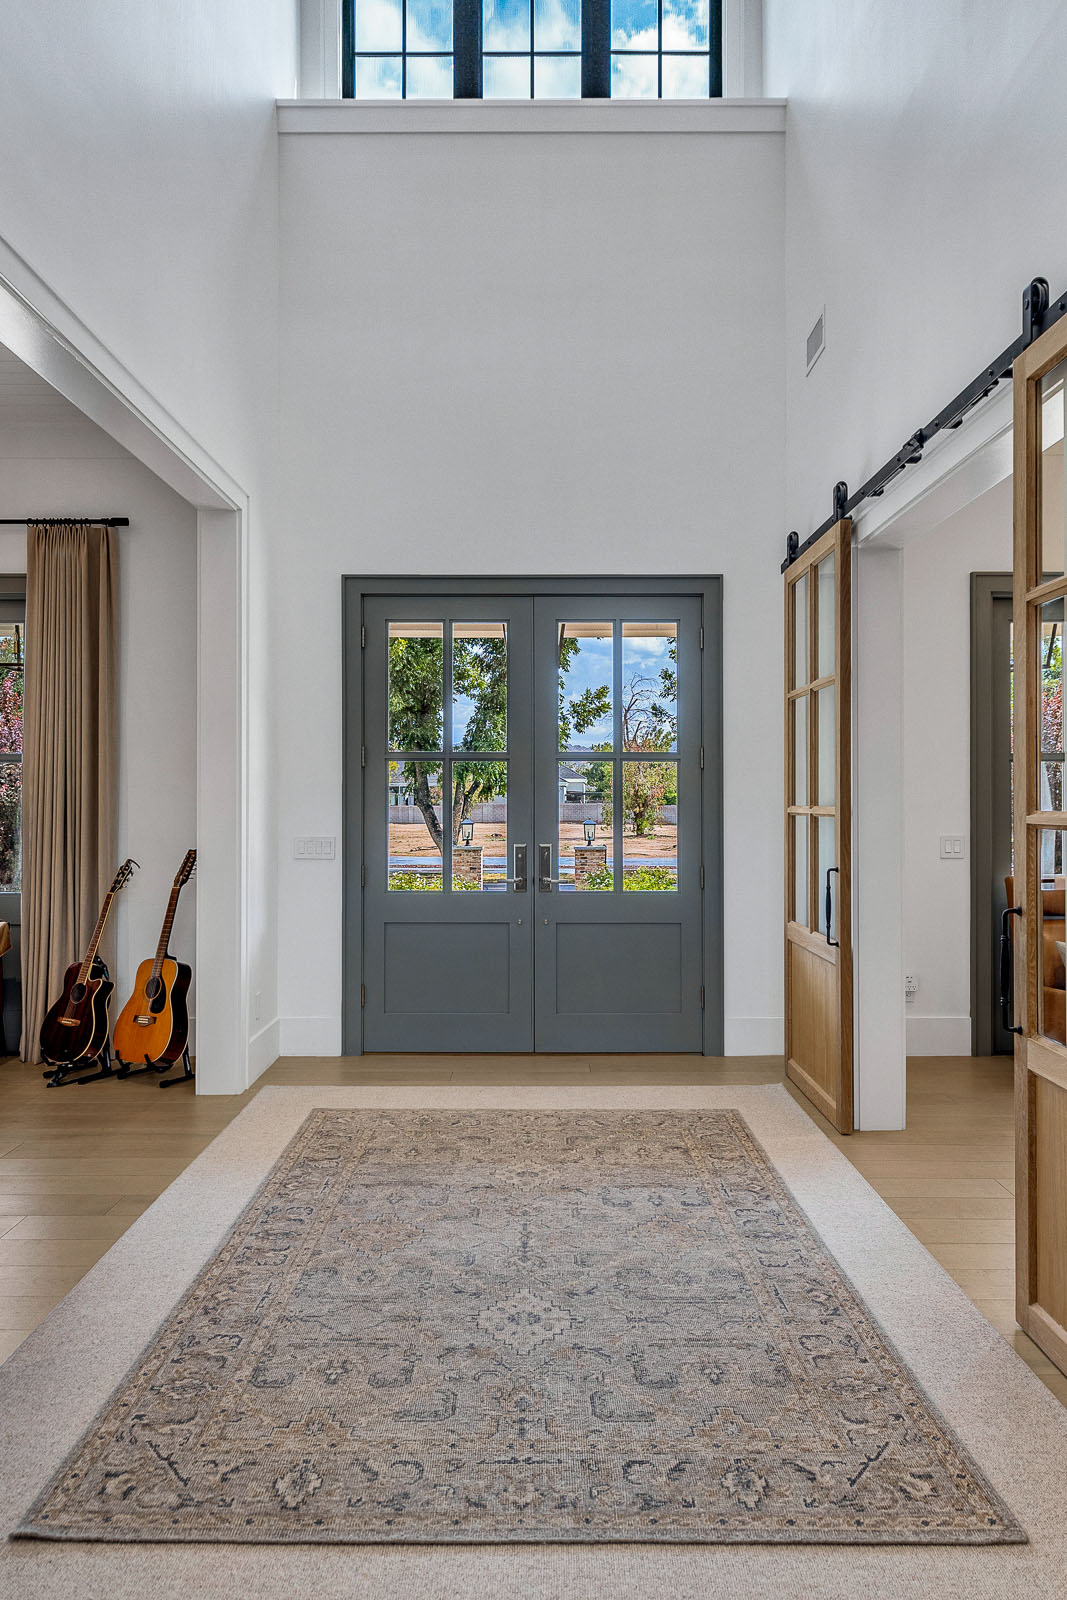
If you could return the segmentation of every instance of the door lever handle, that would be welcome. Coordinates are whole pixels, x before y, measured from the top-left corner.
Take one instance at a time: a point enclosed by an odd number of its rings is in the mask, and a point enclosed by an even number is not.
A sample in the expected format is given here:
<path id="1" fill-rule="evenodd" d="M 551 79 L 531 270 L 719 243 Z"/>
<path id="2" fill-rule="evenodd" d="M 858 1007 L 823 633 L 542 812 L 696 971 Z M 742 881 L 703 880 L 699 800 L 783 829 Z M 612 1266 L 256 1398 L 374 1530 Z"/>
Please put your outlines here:
<path id="1" fill-rule="evenodd" d="M 514 876 L 504 878 L 503 882 L 506 886 L 515 888 L 516 892 L 521 893 L 525 892 L 528 886 L 527 867 L 527 845 L 523 843 L 514 845 Z"/>
<path id="2" fill-rule="evenodd" d="M 563 881 L 561 878 L 551 876 L 552 858 L 552 845 L 542 843 L 539 847 L 539 892 L 551 892 L 552 886 L 557 885 Z"/>

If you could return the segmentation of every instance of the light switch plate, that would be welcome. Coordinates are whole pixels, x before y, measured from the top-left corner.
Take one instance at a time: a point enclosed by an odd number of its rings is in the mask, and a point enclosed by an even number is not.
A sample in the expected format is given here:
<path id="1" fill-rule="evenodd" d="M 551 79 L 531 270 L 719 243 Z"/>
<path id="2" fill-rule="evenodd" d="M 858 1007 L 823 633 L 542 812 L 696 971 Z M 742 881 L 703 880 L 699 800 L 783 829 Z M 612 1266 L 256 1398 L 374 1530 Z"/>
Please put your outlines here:
<path id="1" fill-rule="evenodd" d="M 331 861 L 335 859 L 335 837 L 315 836 L 293 839 L 293 857 L 297 860 L 310 860 Z"/>
<path id="2" fill-rule="evenodd" d="M 965 859 L 965 842 L 963 836 L 940 836 L 940 858 L 948 860 L 960 860 Z"/>

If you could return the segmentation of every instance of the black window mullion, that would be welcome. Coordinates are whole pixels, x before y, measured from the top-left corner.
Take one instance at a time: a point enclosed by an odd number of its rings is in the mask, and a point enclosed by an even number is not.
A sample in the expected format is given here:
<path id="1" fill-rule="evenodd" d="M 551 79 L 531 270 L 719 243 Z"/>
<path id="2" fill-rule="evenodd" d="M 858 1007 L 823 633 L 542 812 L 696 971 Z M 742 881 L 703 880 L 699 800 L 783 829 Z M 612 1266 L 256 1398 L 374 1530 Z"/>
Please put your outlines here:
<path id="1" fill-rule="evenodd" d="M 709 93 L 711 98 L 720 98 L 723 92 L 722 83 L 723 32 L 722 11 L 722 0 L 710 0 L 709 35 L 710 59 L 710 74 Z"/>
<path id="2" fill-rule="evenodd" d="M 582 39 L 582 98 L 608 98 L 610 94 L 610 0 L 582 0 L 581 15 Z"/>
<path id="3" fill-rule="evenodd" d="M 342 10 L 342 83 L 341 90 L 343 98 L 354 98 L 354 68 L 355 64 L 354 45 L 354 8 L 355 0 L 348 0 Z"/>
<path id="4" fill-rule="evenodd" d="M 456 99 L 482 97 L 482 0 L 454 0 L 454 34 L 453 45 L 454 95 Z"/>
<path id="5" fill-rule="evenodd" d="M 657 61 L 657 97 L 662 99 L 663 95 L 662 83 L 663 67 L 663 0 L 657 0 L 657 20 L 658 38 Z"/>

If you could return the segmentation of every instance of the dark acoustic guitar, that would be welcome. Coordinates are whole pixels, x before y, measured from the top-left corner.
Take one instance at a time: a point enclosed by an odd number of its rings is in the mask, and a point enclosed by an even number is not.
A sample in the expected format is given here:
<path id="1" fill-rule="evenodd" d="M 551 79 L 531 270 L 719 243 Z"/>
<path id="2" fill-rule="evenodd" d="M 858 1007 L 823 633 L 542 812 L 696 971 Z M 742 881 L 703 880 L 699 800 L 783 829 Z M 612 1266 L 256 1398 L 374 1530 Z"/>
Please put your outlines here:
<path id="1" fill-rule="evenodd" d="M 56 1070 L 46 1076 L 51 1084 L 61 1084 L 70 1072 L 102 1058 L 102 1076 L 110 1073 L 108 1053 L 109 1004 L 113 988 L 106 966 L 96 953 L 115 897 L 130 879 L 138 863 L 128 858 L 119 869 L 103 901 L 94 931 L 83 960 L 67 967 L 61 996 L 46 1014 L 40 1032 L 40 1056 Z"/>
<path id="2" fill-rule="evenodd" d="M 187 997 L 192 975 L 191 967 L 170 957 L 168 947 L 180 892 L 196 871 L 196 850 L 188 850 L 174 879 L 154 959 L 140 962 L 133 991 L 115 1023 L 113 1044 L 114 1054 L 120 1064 L 119 1076 L 129 1076 L 132 1070 L 165 1069 L 185 1057 L 188 1042 L 189 1024 Z"/>

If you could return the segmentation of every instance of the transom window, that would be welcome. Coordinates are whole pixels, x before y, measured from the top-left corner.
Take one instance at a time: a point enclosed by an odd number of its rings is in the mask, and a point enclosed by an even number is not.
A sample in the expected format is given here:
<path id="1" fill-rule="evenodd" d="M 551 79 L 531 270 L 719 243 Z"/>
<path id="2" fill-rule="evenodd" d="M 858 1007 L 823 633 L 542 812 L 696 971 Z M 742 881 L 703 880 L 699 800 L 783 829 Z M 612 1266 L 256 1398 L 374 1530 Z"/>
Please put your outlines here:
<path id="1" fill-rule="evenodd" d="M 705 98 L 721 96 L 722 24 L 721 0 L 344 0 L 343 95 L 363 99 L 441 99 Z"/>

